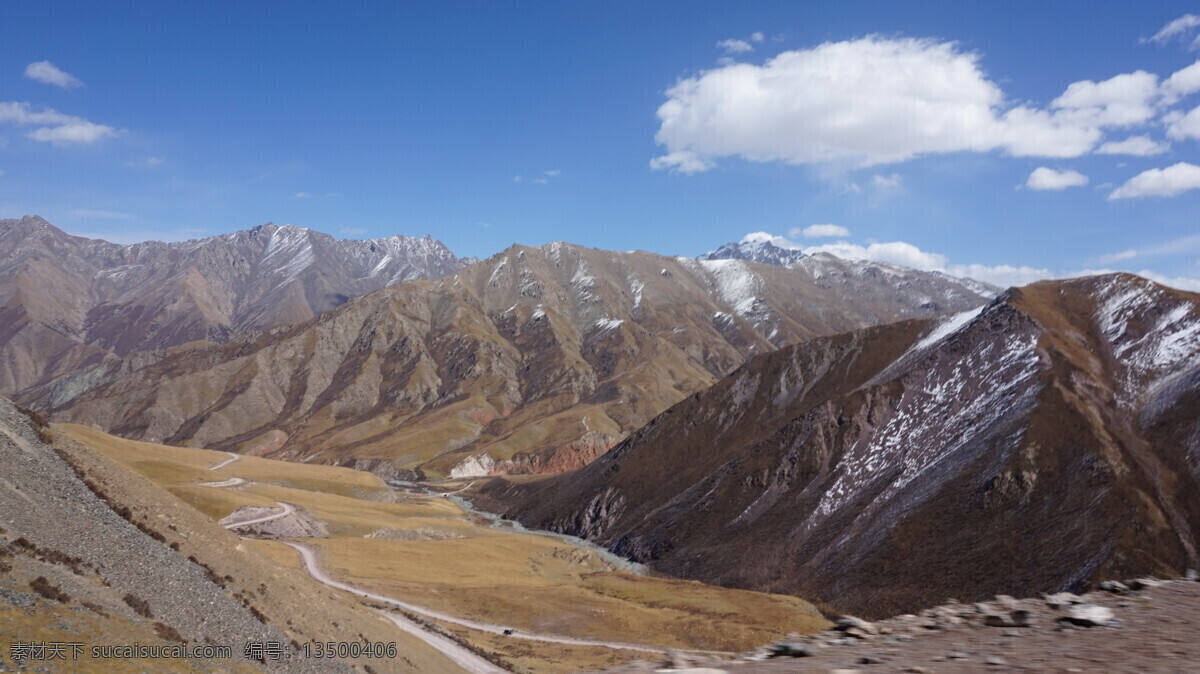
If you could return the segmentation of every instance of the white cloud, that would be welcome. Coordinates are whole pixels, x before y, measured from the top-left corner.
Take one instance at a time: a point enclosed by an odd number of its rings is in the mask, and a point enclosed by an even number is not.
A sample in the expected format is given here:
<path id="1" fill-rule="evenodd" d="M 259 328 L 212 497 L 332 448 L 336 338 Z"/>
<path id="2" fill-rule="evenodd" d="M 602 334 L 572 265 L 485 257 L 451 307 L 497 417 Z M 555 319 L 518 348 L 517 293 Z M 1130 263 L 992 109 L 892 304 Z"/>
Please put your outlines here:
<path id="1" fill-rule="evenodd" d="M 1200 105 L 1186 114 L 1175 112 L 1164 117 L 1164 121 L 1167 125 L 1167 132 L 1170 137 L 1181 140 L 1189 138 L 1200 139 Z"/>
<path id="2" fill-rule="evenodd" d="M 661 123 L 655 138 L 667 151 L 650 165 L 692 173 L 712 168 L 714 157 L 738 156 L 750 161 L 797 164 L 830 163 L 865 166 L 899 162 L 923 155 L 964 151 L 981 152 L 1000 150 L 1016 156 L 1076 157 L 1091 151 L 1103 138 L 1103 126 L 1128 124 L 1146 117 L 1146 96 L 1155 94 L 1155 76 L 1137 72 L 1100 83 L 1086 82 L 1070 86 L 1052 112 L 1024 106 L 1006 107 L 1004 93 L 979 69 L 979 55 L 962 51 L 953 43 L 913 39 L 889 39 L 874 36 L 851 41 L 826 43 L 810 49 L 784 52 L 760 65 L 735 63 L 676 81 L 656 113 Z"/>
<path id="3" fill-rule="evenodd" d="M 293 196 L 294 199 L 307 199 L 312 197 L 312 194 L 305 191 L 298 191 Z"/>
<path id="4" fill-rule="evenodd" d="M 30 79 L 62 88 L 72 88 L 82 86 L 82 82 L 72 75 L 62 70 L 49 61 L 40 61 L 27 65 L 24 72 L 25 77 Z"/>
<path id="5" fill-rule="evenodd" d="M 756 31 L 751 34 L 750 38 L 751 42 L 759 43 L 763 42 L 765 38 L 764 33 L 760 31 Z"/>
<path id="6" fill-rule="evenodd" d="M 557 169 L 552 169 L 550 170 L 546 170 L 543 174 L 547 177 L 552 178 L 557 177 L 561 175 L 561 171 Z"/>
<path id="7" fill-rule="evenodd" d="M 1099 146 L 1096 150 L 1097 154 L 1144 156 L 1153 156 L 1166 152 L 1170 146 L 1166 143 L 1159 142 L 1143 135 L 1129 137 L 1121 141 L 1109 141 Z"/>
<path id="8" fill-rule="evenodd" d="M 1086 80 L 1072 83 L 1061 96 L 1052 101 L 1051 106 L 1082 126 L 1126 126 L 1144 123 L 1155 115 L 1155 109 L 1152 103 L 1159 95 L 1158 76 L 1142 71 L 1121 74 L 1101 82 Z"/>
<path id="9" fill-rule="evenodd" d="M 1155 196 L 1174 196 L 1193 189 L 1200 189 L 1200 167 L 1186 162 L 1181 162 L 1163 169 L 1151 169 L 1138 174 L 1108 195 L 1109 200 Z"/>
<path id="10" fill-rule="evenodd" d="M 1088 177 L 1076 171 L 1070 170 L 1058 171 L 1045 167 L 1038 167 L 1027 177 L 1026 186 L 1032 190 L 1045 191 L 1049 190 L 1056 191 L 1062 190 L 1070 187 L 1083 186 L 1088 183 Z"/>
<path id="11" fill-rule="evenodd" d="M 1173 103 L 1181 97 L 1200 91 L 1200 60 L 1178 71 L 1164 80 L 1160 88 L 1162 95 L 1167 103 Z"/>
<path id="12" fill-rule="evenodd" d="M 845 227 L 834 224 L 814 224 L 802 229 L 798 228 L 794 228 L 788 233 L 793 236 L 802 236 L 806 238 L 829 238 L 840 237 L 844 238 L 850 236 L 850 231 Z"/>
<path id="13" fill-rule="evenodd" d="M 1055 276 L 1050 270 L 1026 266 L 967 264 L 948 264 L 948 258 L 942 254 L 925 251 L 914 245 L 903 241 L 870 243 L 866 246 L 845 242 L 826 244 L 804 248 L 805 253 L 811 254 L 825 252 L 844 259 L 857 259 L 892 264 L 927 271 L 937 271 L 960 277 L 968 277 L 1003 287 L 1022 285 Z"/>
<path id="14" fill-rule="evenodd" d="M 1137 274 L 1157 283 L 1179 289 L 1195 292 L 1200 292 L 1200 278 L 1176 277 L 1171 277 L 1149 270 L 1139 270 Z"/>
<path id="15" fill-rule="evenodd" d="M 897 173 L 893 173 L 886 175 L 876 174 L 872 176 L 872 185 L 878 189 L 896 189 L 900 187 L 902 183 L 902 177 Z"/>
<path id="16" fill-rule="evenodd" d="M 731 38 L 719 41 L 716 45 L 725 51 L 726 54 L 733 54 L 750 52 L 755 49 L 751 44 L 743 40 Z"/>
<path id="17" fill-rule="evenodd" d="M 1 169 L 0 170 L 0 177 L 2 177 L 5 175 L 5 171 Z"/>
<path id="18" fill-rule="evenodd" d="M 1037 281 L 1057 277 L 1048 269 L 1025 266 L 968 264 L 970 265 L 953 265 L 945 271 L 954 276 L 971 278 L 989 283 L 1004 288 L 1026 285 Z"/>
<path id="19" fill-rule="evenodd" d="M 94 123 L 82 118 L 65 114 L 49 108 L 34 110 L 30 103 L 18 102 L 0 102 L 0 123 L 8 123 L 23 126 L 40 126 L 27 134 L 29 138 L 42 142 L 49 142 L 56 145 L 81 144 L 88 144 L 117 135 L 116 130 L 111 127 Z"/>
<path id="20" fill-rule="evenodd" d="M 944 270 L 948 260 L 944 255 L 922 251 L 916 246 L 903 241 L 885 242 L 875 242 L 865 246 L 843 241 L 804 248 L 805 252 L 810 254 L 824 252 L 846 259 L 857 259 L 881 262 L 925 270 Z"/>
<path id="21" fill-rule="evenodd" d="M 1173 20 L 1165 25 L 1162 29 L 1148 40 L 1162 44 L 1175 38 L 1183 38 L 1200 26 L 1200 16 L 1192 14 L 1186 14 Z M 1200 37 L 1190 45 L 1194 48 L 1200 46 Z"/>
<path id="22" fill-rule="evenodd" d="M 343 227 L 339 229 L 339 233 L 343 235 L 352 236 L 360 236 L 366 234 L 367 230 L 363 228 L 359 227 Z"/>
<path id="23" fill-rule="evenodd" d="M 683 150 L 671 152 L 660 157 L 655 158 L 650 161 L 650 168 L 654 170 L 668 169 L 674 172 L 689 174 L 706 171 L 716 165 L 710 160 L 702 157 L 691 151 Z"/>
<path id="24" fill-rule="evenodd" d="M 1103 264 L 1109 264 L 1113 262 L 1121 261 L 1134 258 L 1138 256 L 1138 251 L 1134 249 L 1130 249 L 1121 252 L 1103 255 L 1098 258 L 1098 261 Z"/>

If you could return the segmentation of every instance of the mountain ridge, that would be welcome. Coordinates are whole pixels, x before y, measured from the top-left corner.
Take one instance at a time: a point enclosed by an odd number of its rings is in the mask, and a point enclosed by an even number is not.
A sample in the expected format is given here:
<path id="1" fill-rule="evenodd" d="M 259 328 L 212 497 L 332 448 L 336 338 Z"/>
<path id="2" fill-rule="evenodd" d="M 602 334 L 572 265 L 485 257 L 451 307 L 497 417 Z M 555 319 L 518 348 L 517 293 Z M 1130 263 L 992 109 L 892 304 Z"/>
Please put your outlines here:
<path id="1" fill-rule="evenodd" d="M 1169 289 L 1130 275 L 1112 275 L 1012 288 L 983 308 L 940 321 L 898 323 L 810 341 L 755 358 L 717 384 L 667 410 L 590 466 L 534 484 L 488 483 L 479 502 L 531 526 L 580 535 L 667 573 L 730 586 L 796 593 L 869 617 L 909 611 L 954 597 L 967 601 L 1000 593 L 1018 595 L 1085 587 L 1093 579 L 1154 574 L 1171 577 L 1197 565 L 1195 546 L 1200 527 L 1200 295 Z"/>
<path id="2" fill-rule="evenodd" d="M 473 261 L 458 258 L 435 239 L 396 236 L 364 241 L 337 240 L 327 234 L 289 225 L 268 224 L 234 233 L 174 243 L 154 241 L 124 245 L 69 235 L 39 217 L 29 215 L 19 220 L 0 220 L 0 317 L 8 327 L 0 332 L 0 391 L 12 393 L 113 356 L 122 357 L 197 340 L 225 341 L 237 332 L 267 328 L 312 317 L 367 292 L 399 281 L 451 273 Z"/>
<path id="3" fill-rule="evenodd" d="M 420 468 L 433 476 L 564 470 L 587 463 L 674 402 L 711 384 L 751 355 L 821 335 L 912 316 L 935 316 L 981 304 L 985 299 L 960 283 L 925 273 L 817 256 L 805 267 L 787 268 L 733 260 L 705 261 L 643 253 L 617 253 L 552 242 L 540 247 L 516 246 L 440 280 L 408 282 L 372 293 L 306 322 L 239 337 L 223 345 L 182 346 L 144 362 L 102 363 L 28 392 L 20 399 L 61 419 L 94 424 L 132 438 L 209 446 L 324 462 L 375 462 L 380 470 Z"/>

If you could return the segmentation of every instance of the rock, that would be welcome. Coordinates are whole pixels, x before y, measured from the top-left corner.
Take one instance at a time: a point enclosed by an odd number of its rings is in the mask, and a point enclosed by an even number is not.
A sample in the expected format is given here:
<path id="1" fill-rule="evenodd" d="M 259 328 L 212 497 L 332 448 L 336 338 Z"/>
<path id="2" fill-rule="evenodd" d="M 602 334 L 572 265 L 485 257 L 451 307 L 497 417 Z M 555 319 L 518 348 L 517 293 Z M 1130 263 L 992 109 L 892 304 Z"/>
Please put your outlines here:
<path id="1" fill-rule="evenodd" d="M 794 642 L 782 642 L 771 645 L 771 657 L 807 657 L 813 654 L 813 650 L 806 644 Z"/>
<path id="2" fill-rule="evenodd" d="M 1189 581 L 1200 581 L 1200 572 L 1194 569 L 1187 569 L 1185 575 L 1185 579 Z"/>
<path id="3" fill-rule="evenodd" d="M 868 665 L 873 664 L 882 664 L 884 661 L 880 658 L 872 656 L 864 656 L 858 660 L 858 664 Z"/>
<path id="4" fill-rule="evenodd" d="M 1130 587 L 1123 583 L 1118 581 L 1113 581 L 1103 581 L 1100 585 L 1100 589 L 1109 592 L 1117 594 L 1125 594 L 1130 591 Z"/>
<path id="5" fill-rule="evenodd" d="M 914 674 L 924 674 L 930 671 L 927 668 L 918 666 L 909 666 L 902 671 L 908 672 Z"/>
<path id="6" fill-rule="evenodd" d="M 1016 610 L 1020 605 L 1018 600 L 1011 596 L 1002 594 L 995 596 L 995 601 L 1002 607 L 1007 610 Z"/>
<path id="7" fill-rule="evenodd" d="M 1129 589 L 1135 591 L 1139 591 L 1144 589 L 1158 587 L 1164 584 L 1164 581 L 1151 577 L 1144 577 L 1133 580 L 1128 583 Z"/>
<path id="8" fill-rule="evenodd" d="M 997 656 L 990 656 L 985 659 L 985 663 L 988 665 L 999 666 L 1005 666 L 1008 664 L 1004 658 Z"/>
<path id="9" fill-rule="evenodd" d="M 1026 627 L 1030 626 L 1031 620 L 1031 615 L 1029 611 L 1023 610 L 1016 610 L 1001 614 L 988 615 L 985 619 L 984 624 L 989 627 Z"/>
<path id="10" fill-rule="evenodd" d="M 1070 608 L 1067 616 L 1059 618 L 1059 622 L 1085 627 L 1104 626 L 1112 623 L 1114 616 L 1112 611 L 1108 608 L 1090 604 L 1081 604 Z"/>
<path id="11" fill-rule="evenodd" d="M 1058 593 L 1043 596 L 1047 604 L 1052 607 L 1058 608 L 1082 603 L 1082 600 L 1079 596 L 1069 592 L 1060 592 Z"/>
<path id="12" fill-rule="evenodd" d="M 836 629 L 850 634 L 850 630 L 857 630 L 861 632 L 865 635 L 873 635 L 877 633 L 877 628 L 873 623 L 851 616 L 843 616 L 837 619 L 836 624 Z"/>
<path id="13" fill-rule="evenodd" d="M 970 657 L 968 653 L 960 651 L 949 653 L 946 657 L 950 660 L 965 660 Z"/>

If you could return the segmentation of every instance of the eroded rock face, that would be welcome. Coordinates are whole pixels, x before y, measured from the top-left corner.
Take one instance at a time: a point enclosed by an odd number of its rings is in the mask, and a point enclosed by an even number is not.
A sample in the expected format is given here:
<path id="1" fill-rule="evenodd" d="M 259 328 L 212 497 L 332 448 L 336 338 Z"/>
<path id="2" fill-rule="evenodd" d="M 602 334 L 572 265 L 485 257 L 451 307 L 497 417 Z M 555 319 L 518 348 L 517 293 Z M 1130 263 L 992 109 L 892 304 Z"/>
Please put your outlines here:
<path id="1" fill-rule="evenodd" d="M 786 268 L 729 260 L 708 261 L 593 250 L 561 243 L 534 248 L 517 246 L 441 280 L 404 283 L 364 296 L 311 320 L 233 339 L 222 345 L 184 345 L 140 367 L 99 365 L 73 376 L 74 398 L 59 396 L 62 379 L 23 396 L 28 405 L 50 409 L 54 418 L 92 424 L 124 437 L 260 453 L 286 459 L 338 464 L 368 459 L 431 476 L 471 477 L 493 473 L 566 471 L 585 465 L 674 403 L 706 387 L 754 355 L 809 338 L 913 316 L 932 316 L 943 310 L 924 307 L 929 292 L 937 295 L 940 306 L 962 310 L 985 300 L 961 282 L 912 270 L 883 273 L 878 266 L 823 261 L 819 268 Z"/>
<path id="2" fill-rule="evenodd" d="M 582 535 L 671 574 L 739 587 L 796 593 L 872 619 L 930 605 L 950 596 L 966 599 L 1079 589 L 1098 578 L 1180 574 L 1196 565 L 1196 541 L 1200 531 L 1200 297 L 1125 274 L 1037 284 L 1007 292 L 985 308 L 939 322 L 906 322 L 823 338 L 755 358 L 711 388 L 672 407 L 592 464 L 572 474 L 535 484 L 489 483 L 483 501 L 529 526 Z"/>

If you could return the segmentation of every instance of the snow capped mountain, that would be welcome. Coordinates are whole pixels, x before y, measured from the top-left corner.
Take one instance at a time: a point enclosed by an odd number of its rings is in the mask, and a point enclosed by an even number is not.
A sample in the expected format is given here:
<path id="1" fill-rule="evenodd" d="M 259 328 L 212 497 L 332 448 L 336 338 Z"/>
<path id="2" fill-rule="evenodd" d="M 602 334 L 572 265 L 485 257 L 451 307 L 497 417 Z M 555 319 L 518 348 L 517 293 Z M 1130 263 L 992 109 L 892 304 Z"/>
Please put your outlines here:
<path id="1" fill-rule="evenodd" d="M 1169 289 L 1135 276 L 1121 274 L 1035 284 L 1006 291 L 986 306 L 934 321 L 905 321 L 806 342 L 753 358 L 713 387 L 670 408 L 595 462 L 576 473 L 529 486 L 494 482 L 484 497 L 528 525 L 581 535 L 672 575 L 754 589 L 791 592 L 819 599 L 843 611 L 878 616 L 915 610 L 955 597 L 968 602 L 1001 593 L 1019 596 L 1085 588 L 1090 581 L 1147 574 L 1170 576 L 1198 566 L 1200 467 L 1200 295 Z"/>
<path id="2" fill-rule="evenodd" d="M 701 260 L 743 260 L 782 266 L 787 266 L 806 257 L 802 251 L 782 238 L 761 232 L 748 234 L 738 243 L 727 243 L 697 258 Z"/>

